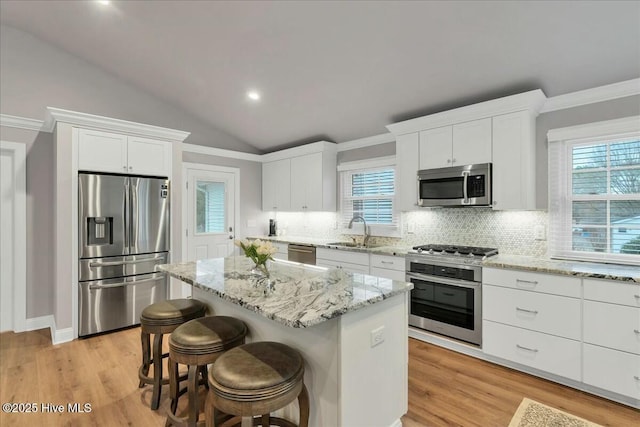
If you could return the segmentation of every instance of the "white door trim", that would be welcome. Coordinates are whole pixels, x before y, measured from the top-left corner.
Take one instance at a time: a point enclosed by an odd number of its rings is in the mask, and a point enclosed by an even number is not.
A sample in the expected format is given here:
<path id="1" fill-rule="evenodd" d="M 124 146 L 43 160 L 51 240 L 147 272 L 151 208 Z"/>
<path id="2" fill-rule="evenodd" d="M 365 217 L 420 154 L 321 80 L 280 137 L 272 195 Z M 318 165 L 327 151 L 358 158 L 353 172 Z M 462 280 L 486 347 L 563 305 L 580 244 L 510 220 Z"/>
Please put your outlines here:
<path id="1" fill-rule="evenodd" d="M 233 173 L 235 185 L 234 191 L 235 195 L 234 206 L 234 236 L 239 237 L 241 228 L 240 221 L 240 168 L 213 165 L 196 163 L 183 162 L 182 177 L 182 203 L 181 226 L 181 260 L 187 260 L 188 256 L 188 248 L 186 240 L 186 234 L 188 227 L 188 193 L 187 189 L 188 175 L 188 170 L 201 170 L 211 172 L 220 172 Z"/>
<path id="2" fill-rule="evenodd" d="M 26 256 L 27 256 L 26 245 L 26 144 L 6 141 L 0 141 L 0 149 L 12 152 L 15 167 L 14 172 L 15 181 L 14 192 L 14 238 L 12 243 L 14 256 L 12 257 L 14 265 L 13 298 L 13 327 L 15 332 L 21 332 L 25 330 L 26 326 Z"/>

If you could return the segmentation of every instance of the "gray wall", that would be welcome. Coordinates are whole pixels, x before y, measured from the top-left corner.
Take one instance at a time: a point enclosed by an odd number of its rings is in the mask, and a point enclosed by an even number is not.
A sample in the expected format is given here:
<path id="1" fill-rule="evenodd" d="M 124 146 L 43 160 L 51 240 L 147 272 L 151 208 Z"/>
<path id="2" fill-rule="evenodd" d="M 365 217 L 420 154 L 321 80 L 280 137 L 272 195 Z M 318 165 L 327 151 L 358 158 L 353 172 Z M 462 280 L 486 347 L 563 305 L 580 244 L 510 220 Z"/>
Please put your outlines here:
<path id="1" fill-rule="evenodd" d="M 548 203 L 548 151 L 547 132 L 551 129 L 559 128 L 638 115 L 640 115 L 640 95 L 622 98 L 542 114 L 537 117 L 536 126 L 536 160 L 537 168 L 536 172 L 537 198 L 537 206 L 542 209 L 547 209 Z"/>
<path id="2" fill-rule="evenodd" d="M 54 245 L 54 221 L 53 212 L 54 188 L 53 135 L 51 134 L 5 127 L 0 127 L 0 139 L 4 141 L 25 143 L 27 156 L 26 163 L 26 240 L 27 257 L 26 262 L 26 317 L 31 318 L 52 314 L 54 307 L 54 265 L 53 261 Z"/>
<path id="3" fill-rule="evenodd" d="M 160 99 L 131 85 L 125 81 L 85 61 L 18 29 L 0 24 L 0 113 L 43 120 L 48 106 L 192 132 L 185 142 L 253 153 L 259 152 L 256 148 L 209 125 Z"/>
<path id="4" fill-rule="evenodd" d="M 388 143 L 382 144 L 356 149 L 346 151 L 338 152 L 337 163 L 340 164 L 346 162 L 355 161 L 374 158 L 388 156 L 395 156 L 395 142 L 390 142 Z"/>

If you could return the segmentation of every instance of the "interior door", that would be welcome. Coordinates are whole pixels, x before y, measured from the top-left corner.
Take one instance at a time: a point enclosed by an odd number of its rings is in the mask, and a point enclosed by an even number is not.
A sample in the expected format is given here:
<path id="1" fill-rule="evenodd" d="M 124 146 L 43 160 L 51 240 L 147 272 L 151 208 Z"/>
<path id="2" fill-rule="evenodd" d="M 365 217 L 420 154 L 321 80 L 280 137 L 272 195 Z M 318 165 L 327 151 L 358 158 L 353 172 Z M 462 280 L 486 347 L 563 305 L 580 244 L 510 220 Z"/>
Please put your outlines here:
<path id="1" fill-rule="evenodd" d="M 187 169 L 187 213 L 188 217 L 186 238 L 187 242 L 187 261 L 228 256 L 233 252 L 236 226 L 235 221 L 235 174 L 231 172 L 223 172 L 195 169 Z"/>

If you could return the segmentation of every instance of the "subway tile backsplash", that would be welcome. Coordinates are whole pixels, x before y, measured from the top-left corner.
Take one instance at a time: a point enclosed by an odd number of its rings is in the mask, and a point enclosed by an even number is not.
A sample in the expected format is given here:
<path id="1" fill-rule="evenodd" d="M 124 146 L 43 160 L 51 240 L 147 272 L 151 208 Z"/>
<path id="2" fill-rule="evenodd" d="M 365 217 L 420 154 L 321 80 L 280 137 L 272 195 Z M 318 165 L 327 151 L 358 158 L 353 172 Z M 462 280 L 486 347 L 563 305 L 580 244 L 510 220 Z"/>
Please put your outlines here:
<path id="1" fill-rule="evenodd" d="M 548 228 L 546 211 L 494 211 L 488 208 L 466 208 L 444 209 L 425 209 L 420 211 L 401 213 L 402 238 L 372 237 L 371 242 L 375 244 L 383 244 L 407 246 L 429 243 L 497 247 L 501 253 L 506 254 L 545 257 L 547 250 L 547 240 L 536 240 L 536 230 L 542 228 L 545 236 Z M 345 240 L 352 235 L 348 230 L 337 227 L 338 213 L 307 212 L 305 213 L 275 213 L 279 230 L 289 236 L 302 236 L 311 238 Z"/>

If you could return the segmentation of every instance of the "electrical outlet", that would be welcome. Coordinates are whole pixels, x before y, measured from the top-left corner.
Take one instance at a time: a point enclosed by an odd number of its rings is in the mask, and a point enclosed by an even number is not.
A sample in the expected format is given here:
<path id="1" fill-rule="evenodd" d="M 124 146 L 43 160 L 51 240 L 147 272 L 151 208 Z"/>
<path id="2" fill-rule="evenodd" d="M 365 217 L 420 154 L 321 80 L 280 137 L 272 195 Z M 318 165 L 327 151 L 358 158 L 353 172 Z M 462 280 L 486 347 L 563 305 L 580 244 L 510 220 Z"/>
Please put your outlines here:
<path id="1" fill-rule="evenodd" d="M 371 343 L 371 347 L 374 347 L 384 342 L 384 326 L 381 326 L 371 331 L 370 335 Z"/>
<path id="2" fill-rule="evenodd" d="M 538 240 L 546 240 L 546 236 L 545 227 L 544 225 L 538 225 L 534 227 L 534 231 L 535 239 Z"/>

